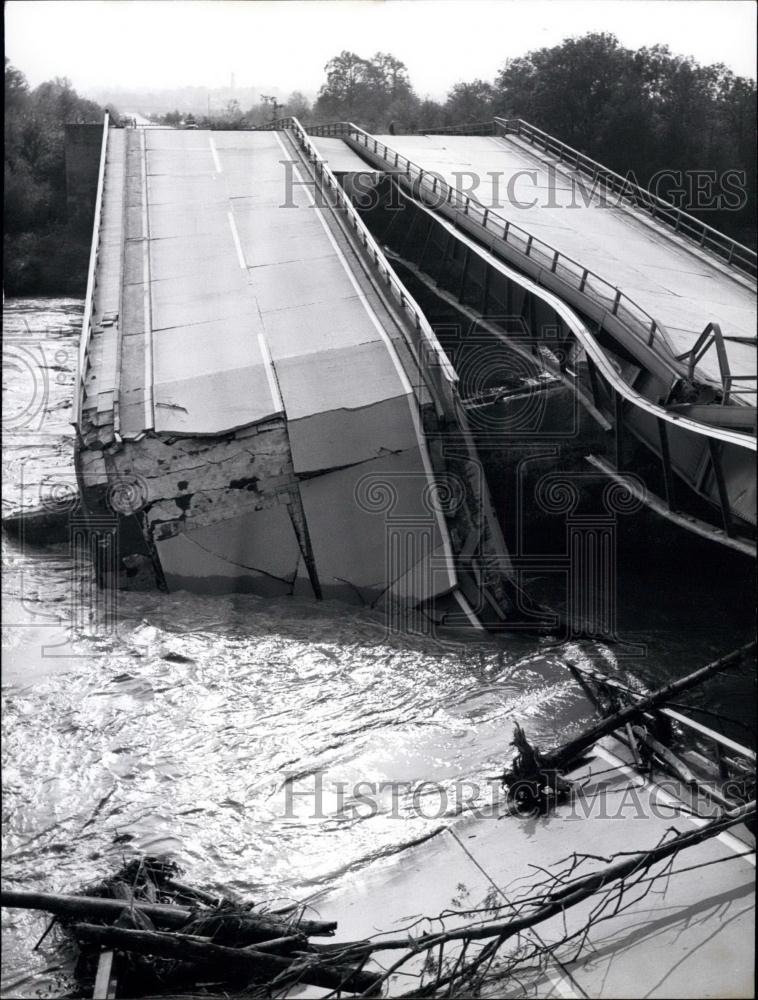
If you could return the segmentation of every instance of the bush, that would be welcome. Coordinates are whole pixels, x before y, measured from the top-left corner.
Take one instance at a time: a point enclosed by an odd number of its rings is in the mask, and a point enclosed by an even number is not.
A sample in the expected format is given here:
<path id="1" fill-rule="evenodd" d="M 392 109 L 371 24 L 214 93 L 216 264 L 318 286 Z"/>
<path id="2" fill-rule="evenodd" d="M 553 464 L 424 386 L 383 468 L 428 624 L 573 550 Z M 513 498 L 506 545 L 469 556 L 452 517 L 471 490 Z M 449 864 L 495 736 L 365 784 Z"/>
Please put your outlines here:
<path id="1" fill-rule="evenodd" d="M 31 92 L 23 75 L 6 61 L 5 69 L 4 260 L 4 284 L 6 294 L 84 294 L 91 233 L 77 234 L 66 225 L 65 130 L 66 123 L 98 122 L 102 120 L 104 110 L 93 102 L 80 98 L 67 80 L 58 79 L 44 83 Z"/>

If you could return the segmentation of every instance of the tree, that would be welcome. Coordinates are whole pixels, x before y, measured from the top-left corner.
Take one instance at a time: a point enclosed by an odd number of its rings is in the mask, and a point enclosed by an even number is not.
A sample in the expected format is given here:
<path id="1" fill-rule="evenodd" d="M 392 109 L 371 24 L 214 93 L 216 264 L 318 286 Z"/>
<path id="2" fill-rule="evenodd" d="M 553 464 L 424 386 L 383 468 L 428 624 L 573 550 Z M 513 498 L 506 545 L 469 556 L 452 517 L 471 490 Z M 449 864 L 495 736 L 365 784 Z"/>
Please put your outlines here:
<path id="1" fill-rule="evenodd" d="M 388 53 L 377 52 L 368 63 L 367 70 L 367 79 L 370 84 L 378 87 L 384 96 L 391 101 L 395 101 L 412 93 L 411 87 L 406 66 L 400 60 Z"/>
<path id="2" fill-rule="evenodd" d="M 479 122 L 490 119 L 494 115 L 497 98 L 497 94 L 491 83 L 477 79 L 469 83 L 458 83 L 449 92 L 445 106 L 446 117 L 453 123 L 461 124 Z"/>
<path id="3" fill-rule="evenodd" d="M 89 250 L 89 233 L 85 238 L 66 227 L 65 125 L 71 123 L 102 122 L 104 110 L 93 102 L 80 98 L 66 78 L 57 78 L 31 90 L 23 74 L 5 59 L 5 158 L 4 167 L 5 251 L 4 274 L 6 291 L 12 294 L 83 291 Z"/>
<path id="4" fill-rule="evenodd" d="M 358 108 L 360 100 L 365 96 L 366 80 L 368 69 L 368 62 L 352 52 L 344 50 L 341 54 L 329 60 L 325 67 L 327 80 L 320 90 L 317 105 L 320 111 L 329 114 L 344 114 L 349 117 L 353 116 Z"/>
<path id="5" fill-rule="evenodd" d="M 541 128 L 558 135 L 570 144 L 581 147 L 594 137 L 605 136 L 607 123 L 613 108 L 623 97 L 623 92 L 629 81 L 629 52 L 621 47 L 615 36 L 605 33 L 591 33 L 579 38 L 569 38 L 557 46 L 537 50 L 508 63 L 496 78 L 495 87 L 500 101 L 509 113 L 538 123 Z"/>
<path id="6" fill-rule="evenodd" d="M 325 65 L 327 80 L 320 90 L 314 109 L 315 117 L 322 119 L 354 120 L 370 130 L 385 130 L 391 121 L 401 119 L 409 128 L 409 120 L 416 115 L 419 102 L 412 90 L 405 65 L 391 54 L 378 52 L 370 59 L 365 59 L 352 52 L 344 51 Z"/>
<path id="7" fill-rule="evenodd" d="M 570 38 L 555 46 L 536 50 L 506 63 L 495 80 L 496 103 L 507 116 L 523 118 L 625 175 L 629 170 L 646 186 L 658 171 L 694 171 L 715 171 L 717 176 L 732 168 L 745 171 L 748 220 L 728 210 L 703 212 L 691 199 L 682 207 L 744 240 L 756 241 L 750 222 L 755 207 L 755 81 L 736 76 L 721 64 L 702 66 L 690 57 L 677 56 L 666 46 L 658 45 L 634 51 L 623 47 L 612 34 L 593 33 L 577 38 Z"/>
<path id="8" fill-rule="evenodd" d="M 417 112 L 418 128 L 426 130 L 433 131 L 435 127 L 442 127 L 445 123 L 445 112 L 442 104 L 427 97 L 419 102 Z"/>
<path id="9" fill-rule="evenodd" d="M 285 114 L 291 116 L 296 117 L 301 120 L 305 120 L 311 116 L 311 103 L 301 91 L 296 90 L 291 93 L 288 98 L 285 105 Z"/>

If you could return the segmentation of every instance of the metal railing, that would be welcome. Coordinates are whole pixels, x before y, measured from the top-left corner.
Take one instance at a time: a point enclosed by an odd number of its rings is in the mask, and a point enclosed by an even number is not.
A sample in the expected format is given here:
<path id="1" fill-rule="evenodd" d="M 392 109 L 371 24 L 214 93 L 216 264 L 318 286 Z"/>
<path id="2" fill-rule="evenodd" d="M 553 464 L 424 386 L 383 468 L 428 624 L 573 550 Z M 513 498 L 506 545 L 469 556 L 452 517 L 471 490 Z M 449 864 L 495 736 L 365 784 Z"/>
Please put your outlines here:
<path id="1" fill-rule="evenodd" d="M 100 246 L 100 235 L 109 125 L 109 115 L 106 110 L 104 117 L 93 226 L 93 235 L 90 253 L 84 310 L 79 347 L 77 376 L 73 402 L 73 425 L 80 436 L 81 432 L 81 417 L 88 362 L 88 355 L 92 332 L 92 319 L 94 304 L 94 297 L 97 284 L 96 270 Z"/>
<path id="2" fill-rule="evenodd" d="M 725 345 L 725 339 L 718 323 L 711 322 L 707 325 L 690 350 L 680 355 L 679 359 L 687 363 L 689 373 L 691 378 L 697 365 L 705 354 L 713 347 L 716 353 L 723 386 L 722 405 L 726 405 L 729 401 L 735 382 L 751 382 L 755 383 L 758 377 L 754 375 L 732 375 L 731 369 Z M 743 394 L 754 394 L 758 391 L 757 387 L 741 386 L 738 391 Z"/>
<path id="3" fill-rule="evenodd" d="M 579 263 L 482 204 L 476 199 L 452 187 L 436 172 L 426 170 L 352 123 L 339 122 L 310 127 L 309 134 L 347 139 L 355 142 L 386 162 L 391 169 L 407 176 L 413 183 L 415 192 L 433 206 L 448 205 L 463 212 L 475 226 L 480 227 L 486 235 L 501 240 L 537 264 L 540 274 L 548 272 L 617 319 L 627 330 L 649 348 L 655 343 L 666 352 L 672 366 L 672 371 L 679 371 L 680 367 L 672 348 L 665 327 L 617 287 Z"/>
<path id="4" fill-rule="evenodd" d="M 261 130 L 289 131 L 313 168 L 318 182 L 330 192 L 335 204 L 344 211 L 346 220 L 377 270 L 383 287 L 406 315 L 419 336 L 419 342 L 410 346 L 415 348 L 421 377 L 432 380 L 440 404 L 447 417 L 456 419 L 460 416 L 456 373 L 423 312 L 405 288 L 361 218 L 352 202 L 312 142 L 309 136 L 297 118 L 289 117 L 264 125 Z"/>
<path id="5" fill-rule="evenodd" d="M 627 200 L 634 206 L 649 213 L 653 219 L 669 226 L 676 232 L 696 243 L 702 249 L 712 252 L 727 264 L 754 277 L 758 272 L 758 257 L 754 251 L 690 215 L 670 202 L 633 182 L 522 119 L 503 119 L 495 116 L 494 123 L 502 129 L 505 135 L 516 135 L 523 138 L 591 179 L 593 184 L 601 183 L 605 188 Z"/>

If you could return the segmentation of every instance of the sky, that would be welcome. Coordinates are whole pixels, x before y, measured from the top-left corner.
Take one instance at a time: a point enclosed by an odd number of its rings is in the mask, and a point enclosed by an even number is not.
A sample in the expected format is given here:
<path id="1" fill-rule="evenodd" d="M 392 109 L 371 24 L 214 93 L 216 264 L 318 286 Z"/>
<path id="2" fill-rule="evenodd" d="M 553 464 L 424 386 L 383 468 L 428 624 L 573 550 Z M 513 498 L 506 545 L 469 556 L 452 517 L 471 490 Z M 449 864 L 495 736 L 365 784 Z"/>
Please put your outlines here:
<path id="1" fill-rule="evenodd" d="M 479 77 L 491 81 L 507 59 L 588 31 L 611 31 L 629 48 L 665 43 L 677 54 L 692 55 L 702 63 L 722 62 L 741 75 L 756 77 L 756 5 L 750 0 L 448 0 L 146 0 L 10 0 L 5 5 L 6 55 L 27 77 L 32 86 L 55 76 L 67 76 L 82 94 L 101 88 L 229 87 L 232 73 L 237 87 L 271 85 L 286 93 L 299 88 L 313 97 L 324 80 L 324 63 L 345 48 L 367 57 L 379 50 L 391 52 L 406 64 L 418 95 L 441 99 L 454 83 Z"/>

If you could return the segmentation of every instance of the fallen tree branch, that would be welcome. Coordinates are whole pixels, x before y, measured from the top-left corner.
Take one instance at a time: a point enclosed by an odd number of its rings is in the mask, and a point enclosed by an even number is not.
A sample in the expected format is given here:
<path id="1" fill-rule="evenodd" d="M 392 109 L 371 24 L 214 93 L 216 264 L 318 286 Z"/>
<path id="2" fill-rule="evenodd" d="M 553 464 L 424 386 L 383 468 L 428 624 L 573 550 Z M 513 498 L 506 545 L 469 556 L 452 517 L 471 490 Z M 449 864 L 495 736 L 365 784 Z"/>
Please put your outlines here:
<path id="1" fill-rule="evenodd" d="M 0 905 L 5 907 L 41 910 L 69 919 L 97 919 L 105 921 L 115 921 L 125 909 L 137 908 L 156 924 L 169 928 L 182 928 L 191 921 L 196 924 L 201 920 L 214 921 L 219 925 L 226 921 L 232 921 L 244 928 L 249 943 L 286 935 L 296 931 L 309 936 L 333 936 L 337 926 L 336 922 L 317 921 L 297 918 L 289 919 L 261 912 L 228 910 L 193 910 L 175 905 L 99 897 L 58 894 L 3 889 L 0 893 Z"/>
<path id="2" fill-rule="evenodd" d="M 756 645 L 754 641 L 643 697 L 602 720 L 581 735 L 560 747 L 542 752 L 529 747 L 536 766 L 530 774 L 526 766 L 529 759 L 523 744 L 530 746 L 519 726 L 513 740 L 519 752 L 514 766 L 505 770 L 502 776 L 504 786 L 513 786 L 520 782 L 525 783 L 531 782 L 544 783 L 548 781 L 552 772 L 564 772 L 600 739 L 637 720 L 645 713 L 661 705 L 687 690 L 692 689 L 718 673 L 739 663 L 755 650 Z"/>
<path id="3" fill-rule="evenodd" d="M 0 903 L 3 907 L 40 910 L 52 913 L 59 917 L 71 919 L 100 919 L 106 921 L 115 921 L 125 909 L 131 908 L 132 904 L 124 899 L 119 899 L 35 892 L 31 891 L 3 889 L 0 893 Z M 193 914 L 192 910 L 170 904 L 151 903 L 139 901 L 133 905 L 152 920 L 156 925 L 177 928 L 186 924 Z"/>
<path id="4" fill-rule="evenodd" d="M 608 859 L 573 854 L 568 868 L 556 873 L 547 872 L 539 893 L 504 903 L 509 912 L 508 920 L 492 920 L 447 931 L 426 933 L 416 938 L 375 939 L 349 944 L 339 958 L 353 960 L 380 951 L 402 950 L 404 954 L 387 968 L 382 979 L 384 984 L 410 961 L 426 955 L 421 970 L 405 973 L 420 980 L 409 992 L 397 994 L 401 998 L 414 998 L 461 995 L 463 988 L 469 991 L 466 995 L 478 995 L 498 953 L 504 944 L 510 941 L 512 946 L 504 962 L 497 969 L 497 975 L 512 985 L 520 983 L 517 972 L 524 967 L 533 974 L 536 964 L 546 968 L 558 946 L 574 941 L 576 953 L 572 961 L 576 960 L 588 941 L 593 927 L 624 912 L 644 899 L 658 881 L 679 873 L 672 867 L 677 854 L 740 823 L 755 819 L 754 801 L 712 821 L 702 828 L 663 841 L 650 850 L 625 855 L 617 854 Z M 563 936 L 547 945 L 527 933 L 536 925 L 561 914 L 563 918 Z M 598 899 L 573 930 L 566 924 L 566 911 L 596 895 Z M 586 876 L 573 876 L 579 866 L 587 860 L 606 861 L 607 868 Z M 445 956 L 445 946 L 455 942 L 462 947 Z M 662 862 L 660 870 L 646 874 Z M 740 855 L 734 855 L 722 860 L 736 860 Z M 477 951 L 471 946 L 481 943 Z"/>
<path id="5" fill-rule="evenodd" d="M 470 941 L 501 937 L 503 941 L 579 903 L 612 882 L 647 870 L 658 862 L 672 857 L 681 851 L 716 836 L 734 826 L 754 819 L 757 803 L 753 800 L 710 821 L 702 827 L 674 837 L 649 850 L 632 854 L 600 871 L 580 878 L 544 894 L 542 902 L 526 915 L 500 921 L 487 921 L 442 932 L 423 934 L 416 938 L 375 939 L 368 942 L 346 943 L 342 952 L 333 952 L 336 959 L 349 960 L 378 951 L 406 949 L 411 955 L 451 941 Z"/>
<path id="6" fill-rule="evenodd" d="M 109 927 L 77 922 L 72 929 L 77 940 L 91 942 L 106 947 L 184 961 L 197 961 L 221 967 L 252 979 L 270 978 L 284 974 L 286 978 L 329 989 L 361 993 L 370 997 L 380 977 L 375 974 L 338 966 L 326 966 L 316 958 L 303 957 L 294 961 L 269 953 L 248 948 L 238 949 L 201 941 L 190 935 Z"/>
<path id="7" fill-rule="evenodd" d="M 564 887 L 551 892 L 547 897 L 551 902 L 562 901 L 564 905 L 573 905 L 574 894 L 581 893 L 581 899 L 597 891 L 610 882 L 647 870 L 658 862 L 714 836 L 733 826 L 755 817 L 757 803 L 753 800 L 745 805 L 730 810 L 702 827 L 677 836 L 650 850 L 633 854 L 623 860 L 612 865 L 600 872 L 585 876 Z"/>

